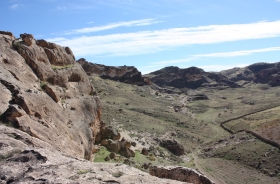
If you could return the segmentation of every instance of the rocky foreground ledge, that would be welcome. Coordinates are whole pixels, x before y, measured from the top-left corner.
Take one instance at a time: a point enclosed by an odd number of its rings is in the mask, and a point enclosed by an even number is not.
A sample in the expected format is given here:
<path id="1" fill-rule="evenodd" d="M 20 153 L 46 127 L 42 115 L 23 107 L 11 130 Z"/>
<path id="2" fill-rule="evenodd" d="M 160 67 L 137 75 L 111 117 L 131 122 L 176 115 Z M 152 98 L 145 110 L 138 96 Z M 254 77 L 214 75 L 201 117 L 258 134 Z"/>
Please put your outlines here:
<path id="1" fill-rule="evenodd" d="M 58 151 L 51 145 L 43 141 L 33 137 L 17 129 L 1 125 L 0 126 L 0 183 L 17 183 L 48 184 L 52 183 L 75 184 L 79 183 L 84 184 L 100 183 L 104 184 L 108 183 L 112 184 L 141 183 L 168 184 L 186 183 L 173 180 L 157 178 L 130 166 L 122 164 L 94 163 L 87 160 L 65 154 L 60 151 Z"/>

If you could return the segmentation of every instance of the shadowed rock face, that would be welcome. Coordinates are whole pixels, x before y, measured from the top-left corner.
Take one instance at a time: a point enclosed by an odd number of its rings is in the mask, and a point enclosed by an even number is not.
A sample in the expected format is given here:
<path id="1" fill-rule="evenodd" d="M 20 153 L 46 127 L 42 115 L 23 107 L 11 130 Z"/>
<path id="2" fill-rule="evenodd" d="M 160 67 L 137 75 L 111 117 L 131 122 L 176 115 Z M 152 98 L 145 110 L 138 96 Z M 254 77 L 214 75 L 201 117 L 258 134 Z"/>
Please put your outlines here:
<path id="1" fill-rule="evenodd" d="M 99 126 L 101 118 L 101 108 L 99 98 L 95 95 L 95 91 L 82 67 L 76 62 L 72 52 L 68 47 L 63 47 L 42 40 L 36 41 L 31 34 L 21 34 L 19 39 L 15 39 L 12 33 L 4 32 L 0 32 L 0 90 L 1 94 L 0 99 L 1 103 L 0 112 L 2 120 L 9 123 L 32 136 L 44 141 L 50 144 L 58 150 L 71 155 L 91 160 L 92 154 L 92 148 L 94 144 L 96 135 L 99 131 Z"/>
<path id="2" fill-rule="evenodd" d="M 280 84 L 280 63 L 279 62 L 275 63 L 258 63 L 242 68 L 234 68 L 220 72 L 231 80 L 237 82 L 243 80 L 257 83 L 268 84 L 272 86 L 279 86 Z"/>
<path id="3" fill-rule="evenodd" d="M 196 67 L 192 67 L 184 69 L 181 69 L 177 67 L 167 67 L 160 70 L 151 73 L 145 76 L 148 77 L 154 83 L 162 87 L 167 86 L 171 86 L 177 88 L 190 88 L 195 89 L 202 86 L 217 86 L 234 87 L 238 87 L 238 85 L 233 82 L 229 80 L 224 76 L 218 73 L 210 73 Z"/>
<path id="4" fill-rule="evenodd" d="M 84 59 L 82 58 L 77 61 L 83 68 L 89 76 L 98 76 L 104 79 L 109 79 L 113 80 L 127 83 L 132 84 L 142 85 L 146 84 L 142 75 L 135 67 L 131 66 L 121 66 L 117 67 L 101 65 L 102 64 L 96 64 L 88 62 Z"/>
<path id="5" fill-rule="evenodd" d="M 160 167 L 152 166 L 154 167 L 150 167 L 150 169 L 149 173 L 154 176 L 160 177 L 161 178 L 165 178 L 172 179 L 184 182 L 187 182 L 195 184 L 213 184 L 215 183 L 202 174 L 192 169 L 181 167 Z"/>

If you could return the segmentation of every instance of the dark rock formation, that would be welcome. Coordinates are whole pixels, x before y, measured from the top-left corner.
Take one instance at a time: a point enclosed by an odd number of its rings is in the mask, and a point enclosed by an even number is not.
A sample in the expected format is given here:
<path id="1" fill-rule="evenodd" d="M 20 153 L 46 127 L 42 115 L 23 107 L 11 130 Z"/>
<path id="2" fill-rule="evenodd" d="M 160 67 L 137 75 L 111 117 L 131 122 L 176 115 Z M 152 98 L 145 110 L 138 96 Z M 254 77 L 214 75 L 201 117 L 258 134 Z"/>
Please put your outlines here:
<path id="1" fill-rule="evenodd" d="M 181 167 L 161 167 L 151 166 L 149 172 L 151 175 L 156 176 L 160 178 L 166 178 L 180 181 L 187 182 L 195 184 L 214 184 L 214 182 L 212 181 L 204 175 L 200 173 L 195 170 L 187 168 Z"/>
<path id="2" fill-rule="evenodd" d="M 1 95 L 0 100 L 2 103 L 0 108 L 1 119 L 5 122 L 37 138 L 50 144 L 58 150 L 71 155 L 88 159 L 90 160 L 92 156 L 92 150 L 99 127 L 101 116 L 101 108 L 99 98 L 95 95 L 95 91 L 82 67 L 76 62 L 71 50 L 43 40 L 37 41 L 29 34 L 21 34 L 19 39 L 15 39 L 11 33 L 4 32 L 0 32 L 0 87 Z"/>
<path id="3" fill-rule="evenodd" d="M 113 80 L 127 83 L 132 84 L 142 85 L 147 84 L 142 76 L 141 72 L 138 71 L 135 67 L 131 66 L 119 66 L 119 67 L 100 65 L 102 64 L 96 64 L 88 62 L 83 58 L 82 58 L 77 61 L 83 68 L 89 76 L 98 76 L 104 79 L 109 79 Z"/>
<path id="4" fill-rule="evenodd" d="M 180 156 L 184 154 L 185 152 L 184 147 L 177 141 L 173 139 L 162 139 L 161 141 L 160 139 L 160 144 L 161 146 L 166 148 L 167 149 L 175 155 Z"/>
<path id="5" fill-rule="evenodd" d="M 181 69 L 177 67 L 167 67 L 160 70 L 151 73 L 147 75 L 145 75 L 145 77 L 150 78 L 151 82 L 155 83 L 161 87 L 170 86 L 177 88 L 188 88 L 195 89 L 202 86 L 210 86 L 215 87 L 219 86 L 230 87 L 237 87 L 239 86 L 235 83 L 229 80 L 224 76 L 218 73 L 214 73 L 206 72 L 200 68 L 192 67 L 184 69 Z"/>
<path id="6" fill-rule="evenodd" d="M 142 148 L 141 153 L 142 154 L 146 156 L 150 153 L 148 151 L 147 148 Z"/>

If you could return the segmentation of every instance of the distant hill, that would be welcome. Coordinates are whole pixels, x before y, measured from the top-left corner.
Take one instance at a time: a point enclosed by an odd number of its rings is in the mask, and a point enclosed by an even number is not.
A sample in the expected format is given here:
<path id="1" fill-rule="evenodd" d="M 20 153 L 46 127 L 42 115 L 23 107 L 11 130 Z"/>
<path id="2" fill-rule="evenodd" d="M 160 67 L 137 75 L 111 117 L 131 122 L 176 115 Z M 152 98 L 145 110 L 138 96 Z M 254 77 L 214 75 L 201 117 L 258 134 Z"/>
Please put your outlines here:
<path id="1" fill-rule="evenodd" d="M 221 71 L 220 73 L 225 76 L 230 80 L 236 82 L 244 80 L 244 81 L 248 81 L 257 83 L 268 84 L 272 86 L 279 86 L 280 84 L 280 62 L 275 62 L 277 63 L 256 63 L 243 68 L 235 68 L 227 70 Z"/>
<path id="2" fill-rule="evenodd" d="M 196 67 L 192 67 L 183 69 L 173 66 L 167 67 L 148 74 L 144 76 L 150 79 L 154 83 L 162 87 L 167 86 L 171 86 L 177 88 L 190 88 L 195 89 L 199 87 L 216 87 L 220 88 L 229 87 L 238 87 L 246 82 L 251 82 L 258 83 L 267 84 L 271 86 L 280 86 L 280 63 L 278 62 L 276 63 L 258 63 L 242 68 L 235 68 L 218 72 L 206 72 L 202 69 Z"/>

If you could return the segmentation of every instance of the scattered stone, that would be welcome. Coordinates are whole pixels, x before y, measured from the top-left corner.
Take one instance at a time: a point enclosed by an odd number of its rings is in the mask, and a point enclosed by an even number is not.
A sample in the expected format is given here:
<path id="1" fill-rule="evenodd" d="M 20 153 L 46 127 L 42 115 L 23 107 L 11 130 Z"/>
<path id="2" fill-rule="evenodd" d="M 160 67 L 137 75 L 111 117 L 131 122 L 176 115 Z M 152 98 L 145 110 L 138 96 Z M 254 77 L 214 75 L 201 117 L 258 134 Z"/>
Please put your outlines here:
<path id="1" fill-rule="evenodd" d="M 149 154 L 147 149 L 146 148 L 142 148 L 141 154 L 148 156 L 147 155 Z"/>
<path id="2" fill-rule="evenodd" d="M 111 151 L 110 156 L 109 154 L 110 159 L 115 159 L 116 157 L 116 153 L 112 152 Z"/>

